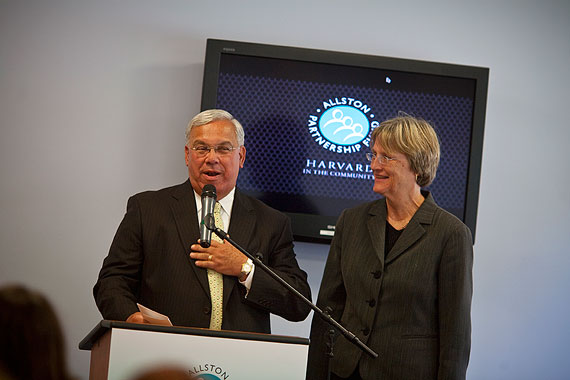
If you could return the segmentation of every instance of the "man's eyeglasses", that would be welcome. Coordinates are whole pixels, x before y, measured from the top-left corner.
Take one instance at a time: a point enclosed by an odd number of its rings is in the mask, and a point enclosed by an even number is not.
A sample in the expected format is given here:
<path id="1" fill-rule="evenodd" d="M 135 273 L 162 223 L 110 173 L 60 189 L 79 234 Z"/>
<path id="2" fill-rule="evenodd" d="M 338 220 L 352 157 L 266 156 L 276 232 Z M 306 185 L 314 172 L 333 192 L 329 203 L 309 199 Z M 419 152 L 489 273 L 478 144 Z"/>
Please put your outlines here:
<path id="1" fill-rule="evenodd" d="M 216 154 L 220 156 L 224 156 L 228 155 L 237 148 L 230 145 L 219 145 L 215 146 L 201 145 L 197 145 L 191 148 L 197 156 L 202 157 L 206 156 L 209 152 L 213 149 Z"/>
<path id="2" fill-rule="evenodd" d="M 366 154 L 366 159 L 371 162 L 375 159 L 376 159 L 379 164 L 385 165 L 389 163 L 391 161 L 396 160 L 396 159 L 383 155 L 377 155 L 373 153 L 369 152 L 367 153 Z"/>

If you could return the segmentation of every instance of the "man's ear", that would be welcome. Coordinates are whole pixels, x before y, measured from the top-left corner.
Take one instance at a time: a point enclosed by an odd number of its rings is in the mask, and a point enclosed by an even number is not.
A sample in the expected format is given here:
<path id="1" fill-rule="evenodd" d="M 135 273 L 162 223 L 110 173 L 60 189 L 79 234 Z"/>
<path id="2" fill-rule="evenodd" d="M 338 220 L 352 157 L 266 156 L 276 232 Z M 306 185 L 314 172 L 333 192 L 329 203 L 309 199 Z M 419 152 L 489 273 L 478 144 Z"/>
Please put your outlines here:
<path id="1" fill-rule="evenodd" d="M 244 162 L 245 162 L 246 150 L 245 146 L 241 145 L 239 149 L 240 149 L 239 154 L 240 158 L 239 165 L 240 168 L 243 168 Z"/>
<path id="2" fill-rule="evenodd" d="M 190 156 L 189 158 L 190 153 L 190 149 L 189 148 L 186 144 L 185 147 L 185 162 L 187 167 L 189 164 Z"/>

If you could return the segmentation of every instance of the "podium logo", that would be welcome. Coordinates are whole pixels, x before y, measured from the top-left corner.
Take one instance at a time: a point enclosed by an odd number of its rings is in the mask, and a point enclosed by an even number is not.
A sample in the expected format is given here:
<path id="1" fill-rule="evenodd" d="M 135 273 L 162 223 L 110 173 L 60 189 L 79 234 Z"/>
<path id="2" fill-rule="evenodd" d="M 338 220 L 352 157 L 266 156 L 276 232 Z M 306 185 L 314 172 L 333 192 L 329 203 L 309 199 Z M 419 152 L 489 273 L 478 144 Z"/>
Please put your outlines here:
<path id="1" fill-rule="evenodd" d="M 230 380 L 230 375 L 224 369 L 214 364 L 202 364 L 193 367 L 189 371 L 190 375 L 195 376 L 197 380 Z"/>
<path id="2" fill-rule="evenodd" d="M 378 126 L 378 122 L 374 120 L 374 115 L 368 105 L 357 99 L 346 97 L 342 97 L 327 100 L 322 102 L 322 108 L 317 108 L 314 115 L 309 115 L 308 125 L 309 131 L 314 141 L 320 145 L 323 149 L 338 153 L 352 153 L 362 151 L 362 145 L 368 147 L 370 141 L 369 136 L 370 130 Z"/>

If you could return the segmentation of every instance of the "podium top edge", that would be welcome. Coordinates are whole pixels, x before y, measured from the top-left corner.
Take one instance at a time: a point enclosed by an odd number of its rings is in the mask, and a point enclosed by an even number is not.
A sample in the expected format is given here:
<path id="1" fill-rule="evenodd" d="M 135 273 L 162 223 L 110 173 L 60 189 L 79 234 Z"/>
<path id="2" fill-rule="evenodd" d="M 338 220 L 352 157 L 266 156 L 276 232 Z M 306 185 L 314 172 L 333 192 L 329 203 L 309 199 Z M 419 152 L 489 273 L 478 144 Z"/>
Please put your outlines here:
<path id="1" fill-rule="evenodd" d="M 207 336 L 221 338 L 262 341 L 292 344 L 309 345 L 309 339 L 305 338 L 288 336 L 258 333 L 224 330 L 213 330 L 201 328 L 197 328 L 177 326 L 168 326 L 145 324 L 138 324 L 121 321 L 101 320 L 85 337 L 79 344 L 79 350 L 91 350 L 96 341 L 109 330 L 114 329 L 123 329 L 144 331 L 157 332 L 180 334 Z"/>

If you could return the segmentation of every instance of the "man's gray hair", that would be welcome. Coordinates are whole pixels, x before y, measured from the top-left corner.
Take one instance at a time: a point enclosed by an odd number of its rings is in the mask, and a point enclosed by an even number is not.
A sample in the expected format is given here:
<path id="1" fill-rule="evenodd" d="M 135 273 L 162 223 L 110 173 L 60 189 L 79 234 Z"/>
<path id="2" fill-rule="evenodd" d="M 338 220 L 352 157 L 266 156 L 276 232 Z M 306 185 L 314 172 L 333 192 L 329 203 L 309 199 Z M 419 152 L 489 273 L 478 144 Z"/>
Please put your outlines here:
<path id="1" fill-rule="evenodd" d="M 218 120 L 226 120 L 230 121 L 234 125 L 236 136 L 237 141 L 239 146 L 244 145 L 244 131 L 242 126 L 238 120 L 233 117 L 230 113 L 224 110 L 218 109 L 210 109 L 201 112 L 198 114 L 191 120 L 186 129 L 186 144 L 188 147 L 190 136 L 191 130 L 195 127 L 205 125 Z"/>

